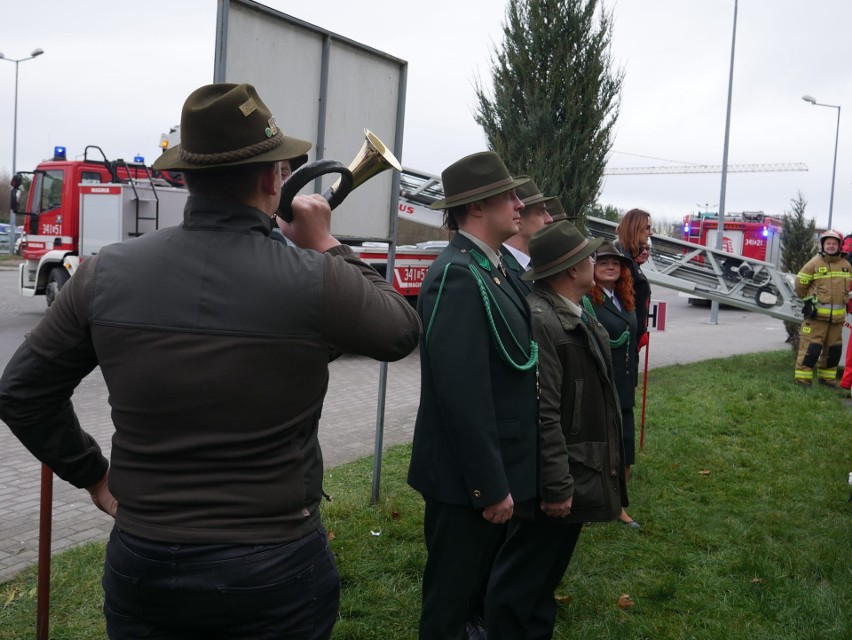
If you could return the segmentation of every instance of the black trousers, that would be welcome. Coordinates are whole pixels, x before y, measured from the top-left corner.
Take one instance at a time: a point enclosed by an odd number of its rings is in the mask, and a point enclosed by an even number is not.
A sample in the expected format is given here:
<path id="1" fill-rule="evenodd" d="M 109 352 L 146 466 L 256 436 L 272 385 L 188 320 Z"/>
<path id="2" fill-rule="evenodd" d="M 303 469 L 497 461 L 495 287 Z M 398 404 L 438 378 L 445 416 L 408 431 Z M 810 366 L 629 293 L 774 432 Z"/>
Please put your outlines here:
<path id="1" fill-rule="evenodd" d="M 464 626 L 482 605 L 493 562 L 504 536 L 506 525 L 494 525 L 483 518 L 482 511 L 467 507 L 442 503 L 426 498 L 424 519 L 424 533 L 428 556 L 423 578 L 422 601 L 419 635 L 421 640 L 461 640 L 465 638 Z"/>
<path id="2" fill-rule="evenodd" d="M 583 524 L 556 524 L 514 519 L 509 524 L 506 540 L 501 548 L 495 561 L 486 597 L 485 621 L 489 640 L 550 640 L 553 634 L 557 610 L 554 594 L 568 566 L 580 534 Z"/>
<path id="3" fill-rule="evenodd" d="M 220 640 L 242 638 L 262 639 L 325 640 L 330 637 L 339 606 L 339 576 L 322 527 L 301 539 L 289 543 L 269 545 L 191 545 L 154 542 L 133 536 L 114 527 L 109 540 L 102 583 L 105 594 L 104 611 L 109 639 L 155 638 L 161 640 Z"/>

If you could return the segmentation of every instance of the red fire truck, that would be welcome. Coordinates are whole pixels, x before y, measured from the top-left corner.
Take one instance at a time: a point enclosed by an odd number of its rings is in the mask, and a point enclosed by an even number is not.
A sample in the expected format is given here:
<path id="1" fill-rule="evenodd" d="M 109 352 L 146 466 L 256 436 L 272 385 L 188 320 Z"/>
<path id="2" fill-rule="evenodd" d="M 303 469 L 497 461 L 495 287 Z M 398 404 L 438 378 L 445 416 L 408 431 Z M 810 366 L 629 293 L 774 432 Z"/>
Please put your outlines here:
<path id="1" fill-rule="evenodd" d="M 81 259 L 97 253 L 104 245 L 138 236 L 145 232 L 180 222 L 187 194 L 178 176 L 161 173 L 154 174 L 139 156 L 129 163 L 123 160 L 108 161 L 100 147 L 87 146 L 82 160 L 67 160 L 65 147 L 55 147 L 53 159 L 40 163 L 34 172 L 26 172 L 30 178 L 29 184 L 25 185 L 24 172 L 18 173 L 12 179 L 12 208 L 24 223 L 25 240 L 22 244 L 21 255 L 24 261 L 19 268 L 19 292 L 25 296 L 45 295 L 49 307 L 59 290 L 74 272 Z M 19 202 L 20 188 L 29 186 L 25 202 Z"/>
<path id="2" fill-rule="evenodd" d="M 783 221 L 760 212 L 725 213 L 722 243 L 722 251 L 771 263 L 776 266 L 779 264 L 781 247 L 781 234 L 783 227 Z M 686 215 L 683 222 L 683 239 L 688 242 L 699 244 L 712 248 L 716 247 L 719 226 L 718 213 L 703 213 Z"/>
<path id="3" fill-rule="evenodd" d="M 88 146 L 82 160 L 67 160 L 65 148 L 57 147 L 51 160 L 41 162 L 33 172 L 26 172 L 30 177 L 29 188 L 25 200 L 19 203 L 21 189 L 26 187 L 23 171 L 12 178 L 12 208 L 24 223 L 25 240 L 21 252 L 23 262 L 19 268 L 19 293 L 25 296 L 45 295 L 49 307 L 59 290 L 71 277 L 82 259 L 94 255 L 105 245 L 129 239 L 159 228 L 181 223 L 187 194 L 179 175 L 152 171 L 139 156 L 132 162 L 108 161 L 99 147 Z M 426 272 L 446 242 L 431 242 L 396 248 L 393 284 L 397 291 L 414 302 Z M 353 244 L 353 251 L 384 275 L 387 269 L 388 243 Z M 400 216 L 410 215 L 411 202 L 400 200 Z M 160 142 L 164 149 L 171 143 L 169 139 Z M 101 160 L 90 157 L 97 150 Z M 427 209 L 418 203 L 417 209 Z"/>

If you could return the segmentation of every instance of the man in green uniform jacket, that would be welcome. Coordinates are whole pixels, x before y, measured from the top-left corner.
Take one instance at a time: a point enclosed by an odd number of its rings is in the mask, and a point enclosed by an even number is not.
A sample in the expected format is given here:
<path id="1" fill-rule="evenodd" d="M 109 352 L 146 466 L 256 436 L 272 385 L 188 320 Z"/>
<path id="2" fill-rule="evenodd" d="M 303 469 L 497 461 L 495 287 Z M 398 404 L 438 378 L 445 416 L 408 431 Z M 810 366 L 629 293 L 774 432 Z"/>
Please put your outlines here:
<path id="1" fill-rule="evenodd" d="M 420 637 L 428 640 L 464 638 L 465 626 L 483 600 L 491 566 L 516 504 L 533 499 L 537 488 L 537 448 L 536 347 L 531 338 L 530 313 L 522 291 L 502 264 L 499 252 L 503 242 L 517 232 L 523 206 L 514 189 L 525 181 L 511 177 L 497 154 L 488 151 L 463 158 L 442 173 L 446 198 L 432 206 L 446 209 L 447 227 L 459 231 L 427 273 L 418 301 L 418 310 L 425 326 L 420 346 L 421 366 L 421 400 L 417 418 L 408 482 L 426 498 L 424 528 L 428 557 L 424 575 Z"/>

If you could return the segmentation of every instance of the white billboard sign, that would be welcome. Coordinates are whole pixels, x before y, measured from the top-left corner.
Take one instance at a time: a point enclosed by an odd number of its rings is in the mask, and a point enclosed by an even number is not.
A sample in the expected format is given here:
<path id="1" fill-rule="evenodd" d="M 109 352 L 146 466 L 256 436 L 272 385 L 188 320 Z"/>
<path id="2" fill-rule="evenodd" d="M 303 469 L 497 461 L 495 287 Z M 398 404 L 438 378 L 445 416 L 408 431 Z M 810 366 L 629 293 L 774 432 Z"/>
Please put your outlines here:
<path id="1" fill-rule="evenodd" d="M 348 166 L 364 144 L 364 128 L 373 132 L 401 160 L 407 66 L 406 62 L 250 0 L 219 0 L 214 77 L 215 82 L 248 82 L 255 86 L 285 134 L 313 141 L 314 147 L 309 153 L 309 161 L 330 158 Z M 353 191 L 332 215 L 332 231 L 337 237 L 395 242 L 399 186 L 399 173 L 390 170 L 379 174 Z M 333 184 L 338 174 L 327 174 L 319 185 L 311 184 L 303 192 L 322 192 Z"/>

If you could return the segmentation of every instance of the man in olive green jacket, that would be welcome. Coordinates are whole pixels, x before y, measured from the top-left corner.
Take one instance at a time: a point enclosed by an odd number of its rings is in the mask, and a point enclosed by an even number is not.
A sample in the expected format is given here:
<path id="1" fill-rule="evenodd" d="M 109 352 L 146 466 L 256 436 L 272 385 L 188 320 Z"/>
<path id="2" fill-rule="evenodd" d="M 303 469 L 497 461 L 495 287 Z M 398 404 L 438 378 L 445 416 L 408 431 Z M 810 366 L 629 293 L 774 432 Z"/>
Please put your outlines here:
<path id="1" fill-rule="evenodd" d="M 540 502 L 529 518 L 512 520 L 508 529 L 507 538 L 497 557 L 486 604 L 490 640 L 552 638 L 556 612 L 553 595 L 567 567 L 584 521 L 614 521 L 627 503 L 622 461 L 622 441 L 619 400 L 613 380 L 608 334 L 598 321 L 587 316 L 580 306 L 580 300 L 592 287 L 594 275 L 594 253 L 602 239 L 587 241 L 571 223 L 561 220 L 537 232 L 530 241 L 531 268 L 523 277 L 536 282 L 528 299 L 533 315 L 533 335 L 539 347 L 541 468 Z"/>

